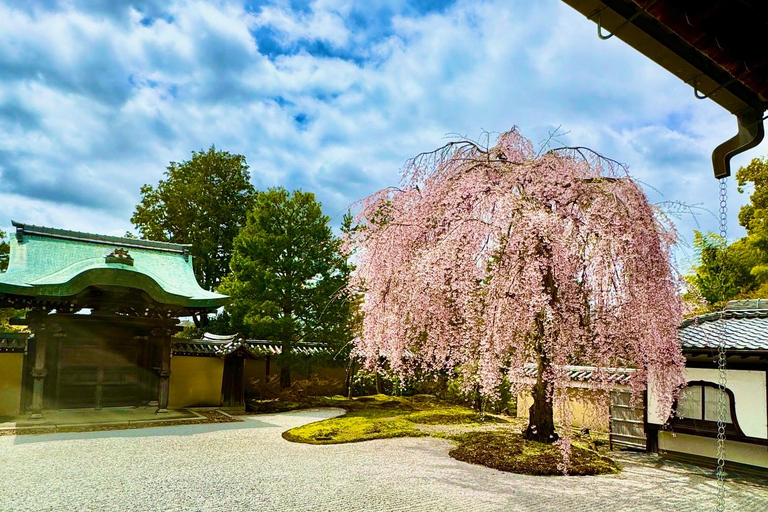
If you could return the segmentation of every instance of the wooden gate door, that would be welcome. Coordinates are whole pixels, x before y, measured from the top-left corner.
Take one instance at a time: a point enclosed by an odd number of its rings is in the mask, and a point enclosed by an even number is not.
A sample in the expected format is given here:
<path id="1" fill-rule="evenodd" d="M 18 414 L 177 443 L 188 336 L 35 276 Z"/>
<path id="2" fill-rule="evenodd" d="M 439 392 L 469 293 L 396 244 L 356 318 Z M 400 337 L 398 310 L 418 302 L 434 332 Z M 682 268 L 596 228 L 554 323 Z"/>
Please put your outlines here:
<path id="1" fill-rule="evenodd" d="M 97 408 L 115 406 L 137 405 L 141 401 L 143 388 L 141 378 L 141 345 L 140 340 L 127 339 L 123 340 L 91 339 L 70 339 L 62 338 L 59 352 L 56 404 L 58 408 Z"/>
<path id="2" fill-rule="evenodd" d="M 631 393 L 627 391 L 611 391 L 610 420 L 610 430 L 609 437 L 611 449 L 615 446 L 639 450 L 646 450 L 646 438 L 644 430 L 644 418 L 645 404 L 643 399 L 635 405 L 631 405 Z"/>
<path id="3" fill-rule="evenodd" d="M 225 359 L 222 386 L 222 406 L 227 407 L 244 407 L 244 357 L 237 353 L 233 353 Z"/>

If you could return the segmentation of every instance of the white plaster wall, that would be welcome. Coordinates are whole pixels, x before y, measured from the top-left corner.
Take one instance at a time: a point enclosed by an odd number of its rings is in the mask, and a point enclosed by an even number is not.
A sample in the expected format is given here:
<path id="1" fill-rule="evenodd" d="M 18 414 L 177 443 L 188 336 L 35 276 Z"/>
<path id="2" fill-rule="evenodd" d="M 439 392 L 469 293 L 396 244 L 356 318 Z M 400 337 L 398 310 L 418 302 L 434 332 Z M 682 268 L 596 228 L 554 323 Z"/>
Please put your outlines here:
<path id="1" fill-rule="evenodd" d="M 768 439 L 768 420 L 766 388 L 766 371 L 738 370 L 726 370 L 727 386 L 734 394 L 737 420 L 745 436 Z M 718 383 L 718 369 L 686 368 L 686 381 L 705 381 Z M 662 425 L 666 422 L 657 415 L 657 400 L 653 393 L 649 392 L 647 417 L 648 423 Z M 653 389 L 652 383 L 649 382 L 648 390 Z"/>
<path id="2" fill-rule="evenodd" d="M 717 439 L 685 434 L 660 431 L 658 440 L 660 452 L 673 452 L 696 455 L 716 459 L 717 455 Z M 764 468 L 768 468 L 768 452 L 764 446 L 758 446 L 751 444 L 726 440 L 725 447 L 726 460 Z"/>

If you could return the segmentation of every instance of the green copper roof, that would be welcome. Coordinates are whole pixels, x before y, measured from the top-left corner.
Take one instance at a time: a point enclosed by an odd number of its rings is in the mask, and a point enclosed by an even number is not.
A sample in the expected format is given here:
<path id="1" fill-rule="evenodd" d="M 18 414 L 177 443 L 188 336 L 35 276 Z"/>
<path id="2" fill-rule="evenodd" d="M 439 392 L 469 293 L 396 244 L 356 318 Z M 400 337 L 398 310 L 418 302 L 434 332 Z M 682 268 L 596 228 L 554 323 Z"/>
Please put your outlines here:
<path id="1" fill-rule="evenodd" d="M 201 289 L 195 278 L 188 245 L 97 235 L 12 222 L 17 229 L 16 236 L 11 239 L 10 262 L 7 271 L 0 274 L 0 294 L 49 298 L 73 297 L 90 286 L 116 286 L 143 290 L 154 300 L 161 304 L 189 308 L 206 308 L 222 306 L 228 297 Z"/>

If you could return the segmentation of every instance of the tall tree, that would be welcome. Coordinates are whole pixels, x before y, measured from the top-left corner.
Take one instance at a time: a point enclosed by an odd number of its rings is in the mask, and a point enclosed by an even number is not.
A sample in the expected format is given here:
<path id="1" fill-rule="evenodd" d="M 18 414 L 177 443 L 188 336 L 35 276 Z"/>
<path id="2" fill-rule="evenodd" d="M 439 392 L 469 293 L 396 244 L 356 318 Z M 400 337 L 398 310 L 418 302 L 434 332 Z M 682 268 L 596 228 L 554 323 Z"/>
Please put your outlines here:
<path id="1" fill-rule="evenodd" d="M 354 304 L 347 289 L 350 267 L 340 249 L 340 241 L 334 236 L 328 223 L 330 219 L 322 213 L 321 206 L 315 199 L 314 194 L 297 191 L 290 193 L 282 188 L 274 188 L 257 195 L 254 208 L 248 215 L 246 224 L 235 239 L 231 265 L 232 273 L 224 279 L 221 289 L 233 298 L 227 308 L 232 324 L 243 333 L 263 339 L 282 341 L 281 386 L 290 387 L 294 344 L 298 341 L 321 341 L 338 347 L 351 340 L 352 309 Z"/>
<path id="2" fill-rule="evenodd" d="M 631 378 L 636 391 L 642 390 L 651 374 L 663 408 L 670 409 L 675 391 L 683 382 L 683 359 L 676 336 L 682 308 L 669 257 L 674 234 L 664 227 L 638 185 L 616 164 L 579 148 L 553 150 L 540 156 L 515 130 L 501 135 L 496 146 L 488 149 L 469 141 L 458 141 L 415 159 L 406 167 L 401 188 L 385 189 L 363 200 L 357 220 L 361 227 L 348 241 L 359 249 L 352 285 L 366 288 L 362 336 L 356 339 L 356 353 L 373 367 L 383 355 L 392 368 L 405 376 L 421 371 L 456 370 L 469 390 L 476 386 L 487 396 L 497 393 L 505 374 L 519 391 L 525 362 L 535 363 L 537 370 L 526 438 L 547 442 L 557 440 L 552 405 L 565 404 L 568 378 L 563 366 L 579 361 L 605 368 L 630 365 L 638 369 Z M 599 371 L 598 381 L 608 388 L 607 372 Z"/>
<path id="3" fill-rule="evenodd" d="M 213 291 L 220 283 L 222 278 L 228 273 L 234 239 L 253 205 L 255 190 L 251 183 L 245 157 L 218 150 L 212 145 L 208 151 L 193 152 L 190 160 L 179 163 L 171 162 L 158 186 L 144 185 L 141 189 L 142 198 L 131 219 L 142 238 L 179 243 L 192 244 L 191 254 L 196 277 L 203 288 Z M 207 317 L 195 317 L 196 324 L 205 323 Z"/>

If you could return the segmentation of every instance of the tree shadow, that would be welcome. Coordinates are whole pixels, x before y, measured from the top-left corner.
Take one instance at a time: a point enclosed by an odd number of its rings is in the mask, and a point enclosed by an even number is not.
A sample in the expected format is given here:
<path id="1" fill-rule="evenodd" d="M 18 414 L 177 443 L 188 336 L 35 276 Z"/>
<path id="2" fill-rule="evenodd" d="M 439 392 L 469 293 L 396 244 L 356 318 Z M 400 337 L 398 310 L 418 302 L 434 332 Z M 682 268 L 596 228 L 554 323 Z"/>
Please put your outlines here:
<path id="1" fill-rule="evenodd" d="M 28 444 L 67 440 L 152 437 L 167 436 L 188 436 L 216 432 L 235 430 L 269 428 L 278 427 L 278 425 L 255 419 L 245 418 L 241 421 L 222 423 L 208 423 L 184 425 L 155 426 L 142 428 L 73 432 L 64 432 L 45 434 L 18 435 L 14 436 L 13 444 Z"/>

